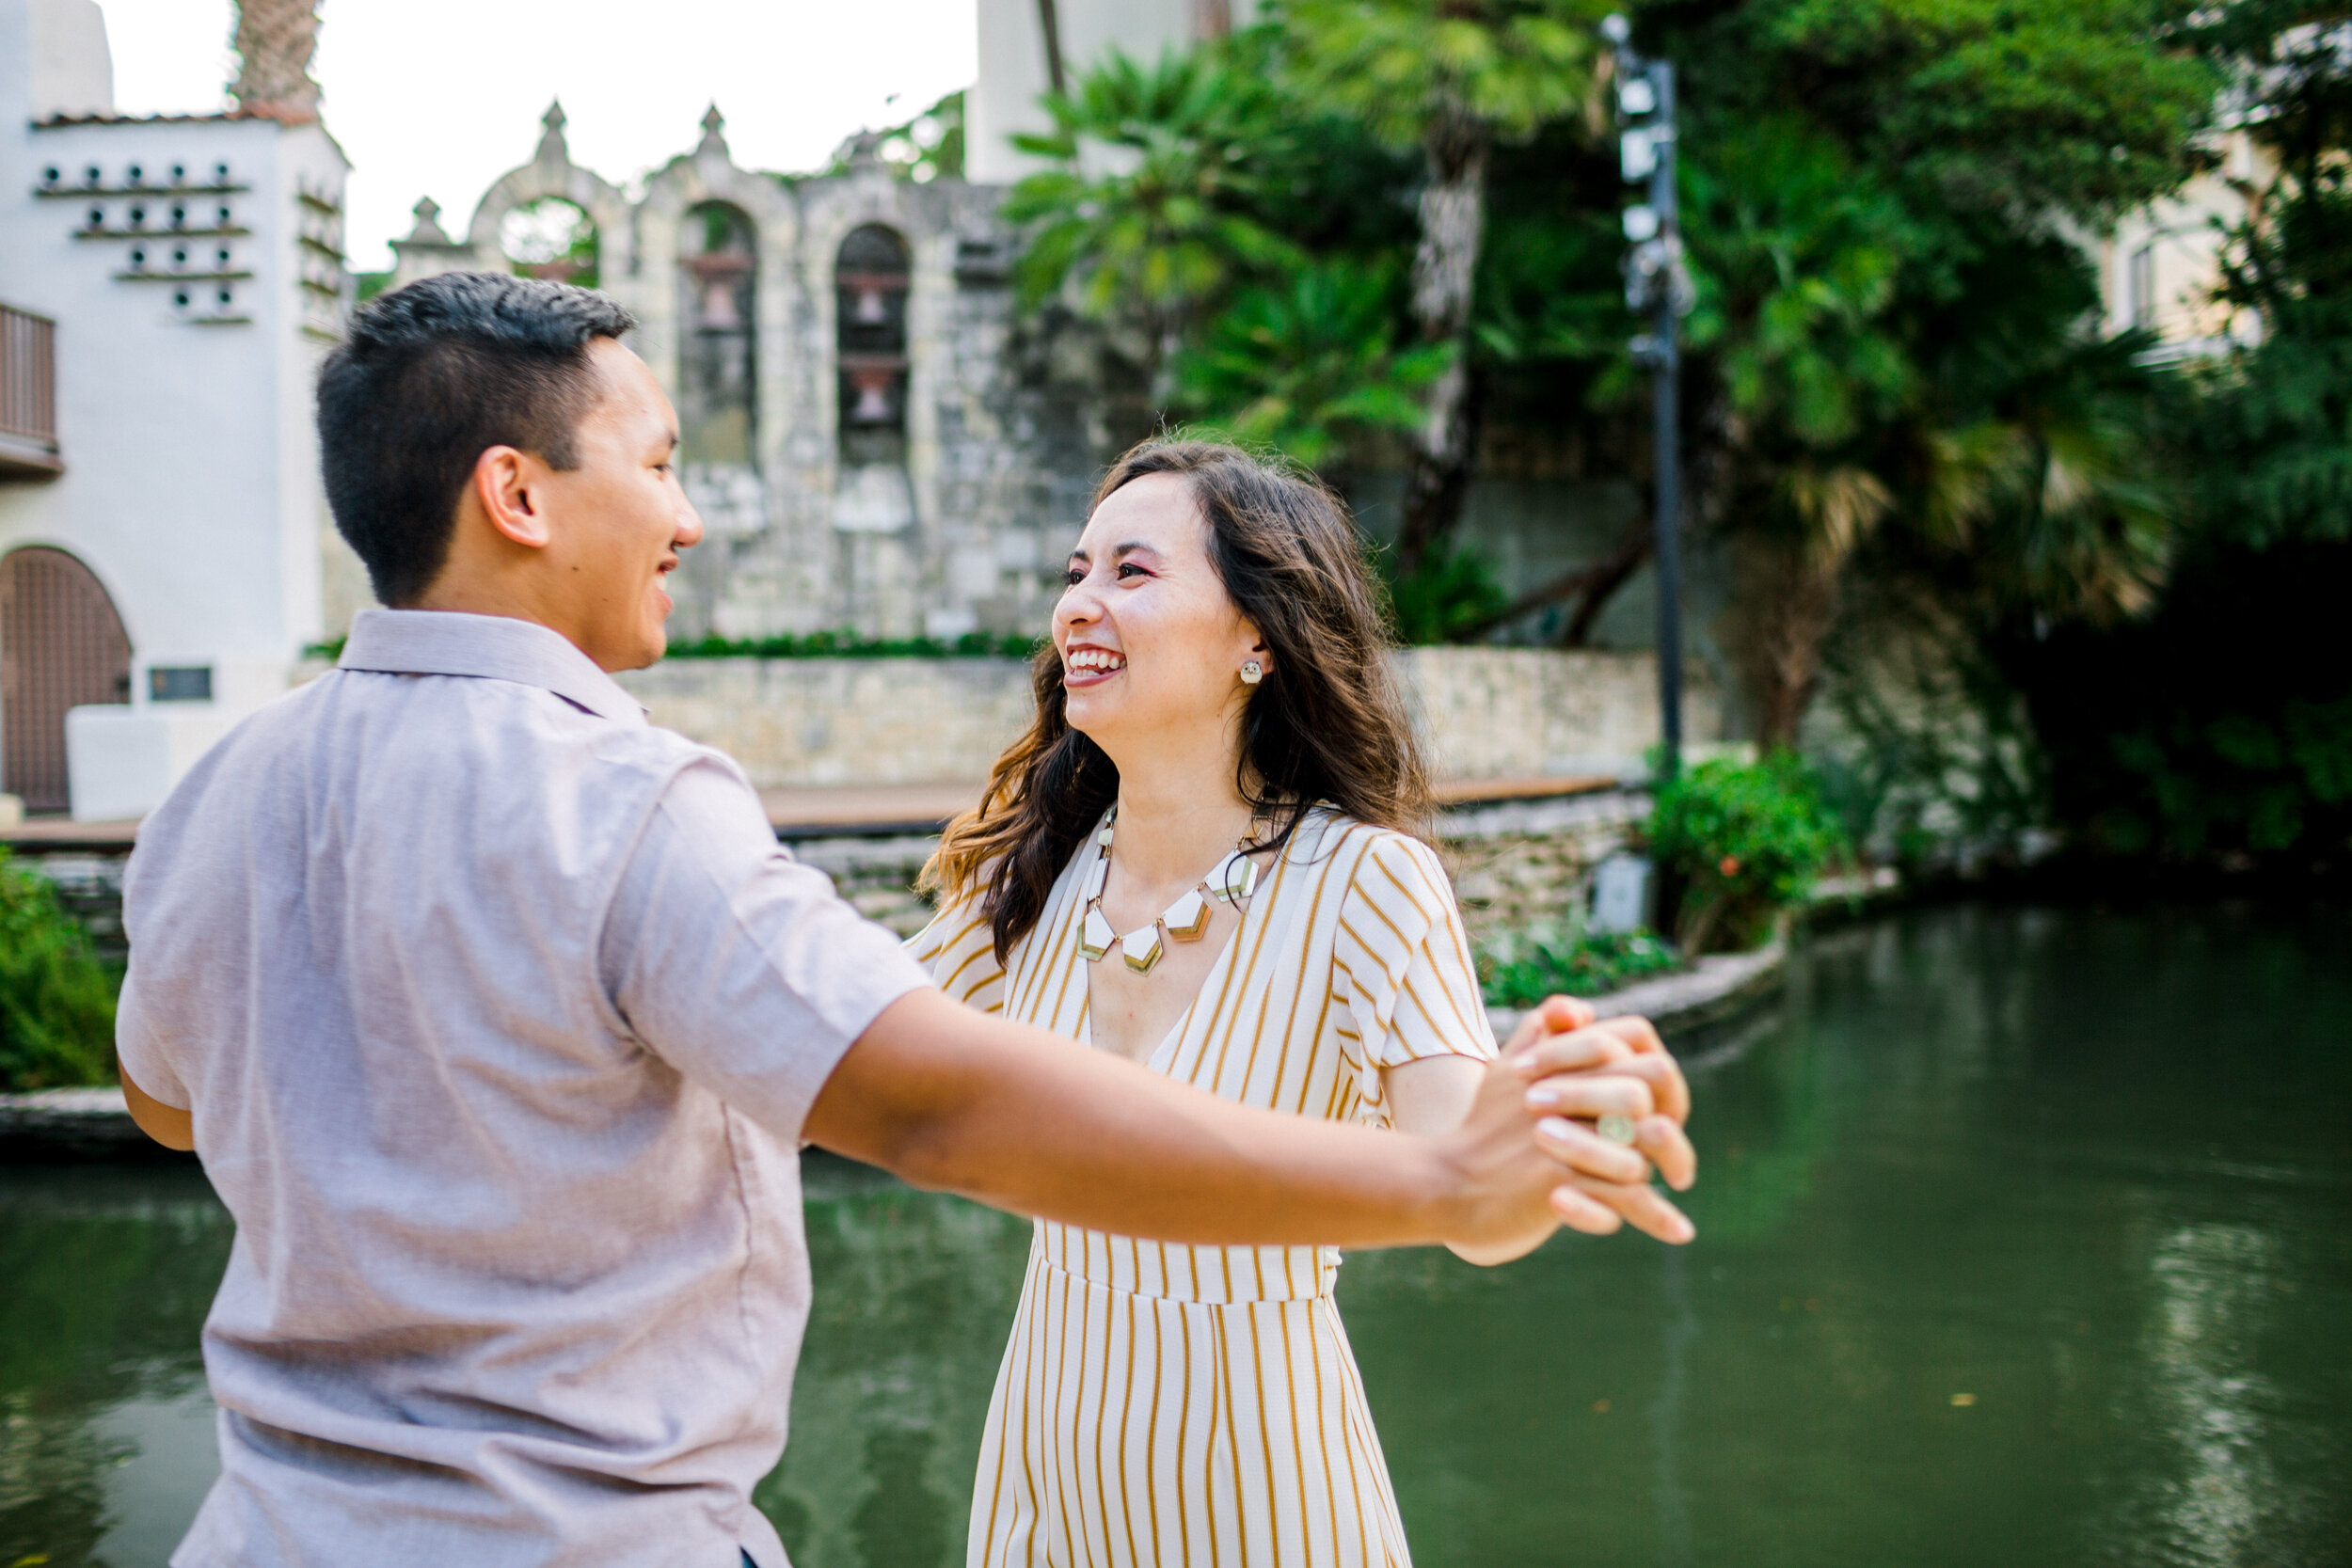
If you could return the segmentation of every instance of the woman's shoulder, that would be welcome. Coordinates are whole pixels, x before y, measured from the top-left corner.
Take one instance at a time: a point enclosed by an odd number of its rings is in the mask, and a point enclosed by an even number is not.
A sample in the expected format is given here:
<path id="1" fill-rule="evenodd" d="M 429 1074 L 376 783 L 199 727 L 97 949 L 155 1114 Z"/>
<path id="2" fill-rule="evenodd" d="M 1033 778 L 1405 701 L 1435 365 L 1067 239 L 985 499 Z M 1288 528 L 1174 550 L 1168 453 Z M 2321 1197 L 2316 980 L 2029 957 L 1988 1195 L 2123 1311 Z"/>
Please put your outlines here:
<path id="1" fill-rule="evenodd" d="M 977 948 L 986 947 L 993 958 L 993 935 L 984 886 L 958 894 L 943 894 L 930 921 L 923 928 L 904 941 L 905 950 L 919 963 L 930 964 L 949 956 L 967 962 Z"/>
<path id="2" fill-rule="evenodd" d="M 1302 847 L 1320 854 L 1343 848 L 1359 854 L 1375 850 L 1385 853 L 1435 853 L 1424 839 L 1406 830 L 1366 821 L 1328 803 L 1319 802 L 1303 813 L 1295 836 Z"/>
<path id="3" fill-rule="evenodd" d="M 1402 829 L 1363 821 L 1327 804 L 1319 804 L 1305 814 L 1295 838 L 1293 859 L 1345 875 L 1350 887 L 1363 887 L 1370 881 L 1402 885 L 1416 894 L 1425 887 L 1444 890 L 1449 884 L 1438 853 L 1425 840 Z"/>

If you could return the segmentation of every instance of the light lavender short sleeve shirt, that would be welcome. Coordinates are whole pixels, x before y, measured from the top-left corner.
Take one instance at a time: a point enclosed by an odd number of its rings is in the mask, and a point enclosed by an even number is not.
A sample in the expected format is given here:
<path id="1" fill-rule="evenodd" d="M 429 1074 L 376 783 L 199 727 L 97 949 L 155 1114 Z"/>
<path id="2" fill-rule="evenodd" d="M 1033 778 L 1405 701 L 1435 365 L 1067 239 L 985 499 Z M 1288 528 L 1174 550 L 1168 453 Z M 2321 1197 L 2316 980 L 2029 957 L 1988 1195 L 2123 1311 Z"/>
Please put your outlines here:
<path id="1" fill-rule="evenodd" d="M 174 1565 L 732 1564 L 740 1544 L 765 1568 L 785 1558 L 749 1493 L 780 1454 L 810 1291 L 795 1149 L 806 1111 L 848 1046 L 890 1002 L 928 980 L 887 932 L 862 920 L 778 847 L 748 782 L 727 758 L 649 724 L 633 700 L 558 633 L 520 621 L 426 611 L 362 613 L 337 670 L 249 719 L 207 755 L 144 826 L 124 887 L 132 960 L 118 1023 L 123 1066 L 149 1094 L 192 1111 L 199 1155 L 238 1225 L 230 1264 L 203 1333 L 224 1467 Z"/>

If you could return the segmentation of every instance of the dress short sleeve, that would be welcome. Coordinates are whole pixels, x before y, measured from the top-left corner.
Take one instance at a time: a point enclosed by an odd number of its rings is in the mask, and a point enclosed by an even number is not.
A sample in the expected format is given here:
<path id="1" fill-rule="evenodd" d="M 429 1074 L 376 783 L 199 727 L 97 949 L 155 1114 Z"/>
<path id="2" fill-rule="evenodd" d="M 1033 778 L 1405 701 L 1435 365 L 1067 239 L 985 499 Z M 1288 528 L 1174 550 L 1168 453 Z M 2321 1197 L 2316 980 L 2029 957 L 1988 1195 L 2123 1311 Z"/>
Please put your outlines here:
<path id="1" fill-rule="evenodd" d="M 1355 1016 L 1368 1067 L 1388 1068 L 1432 1056 L 1451 1054 L 1486 1060 L 1498 1054 L 1459 911 L 1443 869 L 1430 847 L 1401 833 L 1384 832 L 1359 859 L 1343 901 L 1335 953 L 1342 993 Z"/>
<path id="2" fill-rule="evenodd" d="M 906 942 L 906 951 L 914 961 L 928 969 L 934 983 L 949 997 L 978 1011 L 994 1014 L 1002 1011 L 1005 972 L 994 952 L 993 928 L 983 907 L 983 895 L 976 893 L 946 904 L 927 927 Z"/>

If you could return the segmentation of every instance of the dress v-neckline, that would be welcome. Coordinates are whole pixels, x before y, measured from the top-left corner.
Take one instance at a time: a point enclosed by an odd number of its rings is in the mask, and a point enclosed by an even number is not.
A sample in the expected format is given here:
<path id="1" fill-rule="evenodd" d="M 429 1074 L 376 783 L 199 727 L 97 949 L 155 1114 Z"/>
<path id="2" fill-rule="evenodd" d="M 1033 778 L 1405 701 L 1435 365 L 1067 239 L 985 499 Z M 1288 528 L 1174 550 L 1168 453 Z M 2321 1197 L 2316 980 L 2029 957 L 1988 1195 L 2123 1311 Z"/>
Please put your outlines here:
<path id="1" fill-rule="evenodd" d="M 1261 878 L 1254 895 L 1239 912 L 1239 919 L 1179 1019 L 1140 1064 L 1167 1077 L 1163 1059 L 1189 1030 L 1203 996 L 1223 978 L 1261 907 L 1271 902 L 1273 888 L 1291 847 L 1287 841 L 1276 855 L 1268 873 Z M 1092 965 L 1078 951 L 1076 936 L 1070 937 L 1071 960 L 1079 966 L 1085 990 L 1078 1024 L 1078 1040 L 1089 1049 L 1100 1049 L 1092 1039 Z M 1081 896 L 1073 899 L 1072 923 L 1084 921 L 1087 900 Z"/>

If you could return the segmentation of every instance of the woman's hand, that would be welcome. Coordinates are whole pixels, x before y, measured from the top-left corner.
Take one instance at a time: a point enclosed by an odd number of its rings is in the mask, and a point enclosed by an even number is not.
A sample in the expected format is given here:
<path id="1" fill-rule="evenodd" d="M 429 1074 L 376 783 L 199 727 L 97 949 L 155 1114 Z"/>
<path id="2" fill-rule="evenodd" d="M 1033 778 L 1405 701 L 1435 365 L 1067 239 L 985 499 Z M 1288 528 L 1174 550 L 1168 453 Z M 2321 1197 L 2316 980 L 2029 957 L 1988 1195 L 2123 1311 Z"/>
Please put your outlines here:
<path id="1" fill-rule="evenodd" d="M 1682 1130 L 1692 1103 L 1686 1080 L 1650 1022 L 1633 1015 L 1595 1022 L 1589 1004 L 1556 996 L 1527 1017 L 1502 1053 L 1529 1085 L 1525 1100 L 1528 1109 L 1547 1116 L 1538 1126 L 1538 1141 L 1553 1142 L 1581 1133 L 1580 1128 L 1550 1126 L 1552 1120 L 1597 1121 L 1603 1116 L 1621 1116 L 1633 1124 L 1633 1148 L 1648 1157 L 1674 1190 L 1686 1192 L 1695 1180 L 1695 1156 Z M 1646 1085 L 1647 1099 L 1627 1093 L 1625 1079 Z"/>
<path id="2" fill-rule="evenodd" d="M 1497 1061 L 1486 1070 L 1469 1116 L 1451 1138 L 1466 1169 L 1490 1190 L 1527 1194 L 1530 1180 L 1540 1184 L 1546 1201 L 1540 1210 L 1521 1201 L 1487 1205 L 1463 1233 L 1448 1240 L 1457 1253 L 1484 1264 L 1510 1259 L 1534 1248 L 1561 1223 L 1589 1234 L 1609 1234 L 1628 1223 L 1665 1243 L 1685 1243 L 1696 1234 L 1689 1220 L 1649 1182 L 1653 1164 L 1679 1191 L 1694 1180 L 1696 1159 L 1682 1131 L 1690 1098 L 1681 1074 L 1647 1021 L 1629 1018 L 1595 1022 L 1589 1006 L 1555 997 L 1527 1015 Z M 1631 1147 L 1602 1138 L 1591 1123 L 1603 1116 L 1623 1116 L 1635 1129 Z M 1530 1135 L 1529 1115 L 1539 1116 Z"/>

